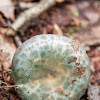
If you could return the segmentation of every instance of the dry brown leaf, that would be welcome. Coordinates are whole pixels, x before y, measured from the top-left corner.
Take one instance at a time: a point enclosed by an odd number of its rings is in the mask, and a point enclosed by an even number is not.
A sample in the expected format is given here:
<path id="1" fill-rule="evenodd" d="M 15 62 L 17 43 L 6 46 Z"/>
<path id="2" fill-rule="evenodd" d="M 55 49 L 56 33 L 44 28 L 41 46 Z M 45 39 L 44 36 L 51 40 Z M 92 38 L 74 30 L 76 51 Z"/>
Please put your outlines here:
<path id="1" fill-rule="evenodd" d="M 4 37 L 0 34 L 0 62 L 3 67 L 3 69 L 7 71 L 11 66 L 12 62 L 12 59 L 16 50 L 16 46 L 14 44 L 10 42 Z"/>
<path id="2" fill-rule="evenodd" d="M 78 3 L 77 4 L 79 8 L 80 12 L 81 14 L 82 12 L 82 16 L 80 16 L 81 21 L 80 19 L 82 25 L 84 26 L 89 24 L 93 24 L 97 22 L 98 21 L 100 17 L 98 11 L 95 9 L 96 8 L 90 5 L 92 4 L 87 1 L 83 0 L 82 2 Z"/>
<path id="3" fill-rule="evenodd" d="M 11 0 L 0 0 L 0 11 L 3 15 L 4 13 L 4 16 L 8 19 L 10 19 L 14 21 L 15 19 L 14 13 L 14 9 L 15 9 L 13 4 Z"/>
<path id="4" fill-rule="evenodd" d="M 78 33 L 73 34 L 71 38 L 71 35 L 70 38 L 79 40 L 81 44 L 84 48 L 86 51 L 90 51 L 90 46 L 92 46 L 99 45 L 100 43 L 100 26 L 94 26 L 96 27 L 92 27 L 91 30 L 87 31 L 86 30 L 82 31 L 81 31 Z M 87 35 L 87 33 L 88 33 L 88 34 Z"/>

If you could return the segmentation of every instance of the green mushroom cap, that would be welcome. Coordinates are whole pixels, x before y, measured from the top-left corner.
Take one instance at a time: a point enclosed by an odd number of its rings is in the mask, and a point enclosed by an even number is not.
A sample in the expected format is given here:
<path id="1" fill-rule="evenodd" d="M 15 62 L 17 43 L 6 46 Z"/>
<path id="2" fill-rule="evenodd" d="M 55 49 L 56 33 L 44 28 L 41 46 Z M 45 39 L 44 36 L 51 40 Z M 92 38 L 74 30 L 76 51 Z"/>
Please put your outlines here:
<path id="1" fill-rule="evenodd" d="M 33 37 L 22 44 L 17 50 L 15 54 L 13 59 L 11 75 L 13 79 L 15 85 L 17 86 L 16 89 L 19 95 L 22 99 L 23 100 L 79 100 L 80 98 L 84 93 L 88 85 L 89 80 L 90 76 L 89 60 L 85 50 L 80 46 L 79 47 L 79 43 L 68 38 L 64 36 L 58 35 L 46 34 L 44 35 L 38 35 Z"/>

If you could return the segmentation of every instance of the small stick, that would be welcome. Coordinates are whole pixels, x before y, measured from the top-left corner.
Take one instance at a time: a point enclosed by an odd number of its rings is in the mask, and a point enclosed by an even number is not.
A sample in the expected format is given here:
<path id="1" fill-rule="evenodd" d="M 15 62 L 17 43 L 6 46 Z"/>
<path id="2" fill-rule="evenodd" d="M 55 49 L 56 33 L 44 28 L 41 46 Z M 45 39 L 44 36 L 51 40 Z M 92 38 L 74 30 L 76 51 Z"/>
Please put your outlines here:
<path id="1" fill-rule="evenodd" d="M 0 86 L 0 88 L 5 88 L 14 87 L 18 87 L 16 85 L 12 85 L 10 86 Z"/>
<path id="2" fill-rule="evenodd" d="M 24 2 L 19 2 L 19 4 L 20 8 L 24 9 L 33 7 L 37 5 L 37 3 L 33 3 L 27 2 L 28 3 Z"/>
<path id="3" fill-rule="evenodd" d="M 45 11 L 56 4 L 56 0 L 41 0 L 40 3 L 39 2 L 36 6 L 32 6 L 34 7 L 27 9 L 29 10 L 26 10 L 20 14 L 16 20 L 11 26 L 13 28 L 8 29 L 8 32 L 7 30 L 6 35 L 10 35 L 14 36 L 20 27 L 25 24 L 25 22 L 37 17 L 43 12 Z"/>
<path id="4" fill-rule="evenodd" d="M 19 46 L 23 43 L 22 42 L 19 36 L 17 35 L 15 35 L 14 40 L 15 38 L 16 45 Z"/>

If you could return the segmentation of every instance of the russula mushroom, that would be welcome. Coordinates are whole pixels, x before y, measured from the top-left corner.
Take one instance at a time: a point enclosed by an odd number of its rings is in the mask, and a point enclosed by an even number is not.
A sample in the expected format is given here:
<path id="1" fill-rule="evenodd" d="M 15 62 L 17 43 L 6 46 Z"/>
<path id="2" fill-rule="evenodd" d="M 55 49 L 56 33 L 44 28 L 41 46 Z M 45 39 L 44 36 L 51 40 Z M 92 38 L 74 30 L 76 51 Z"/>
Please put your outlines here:
<path id="1" fill-rule="evenodd" d="M 47 34 L 43 35 L 38 35 L 33 37 L 22 44 L 17 50 L 15 54 L 13 59 L 11 75 L 13 79 L 15 85 L 17 86 L 16 89 L 19 95 L 22 99 L 23 100 L 79 100 L 80 97 L 84 94 L 84 90 L 87 88 L 90 76 L 89 60 L 85 50 L 80 46 L 78 42 L 72 40 L 64 36 L 58 35 Z"/>

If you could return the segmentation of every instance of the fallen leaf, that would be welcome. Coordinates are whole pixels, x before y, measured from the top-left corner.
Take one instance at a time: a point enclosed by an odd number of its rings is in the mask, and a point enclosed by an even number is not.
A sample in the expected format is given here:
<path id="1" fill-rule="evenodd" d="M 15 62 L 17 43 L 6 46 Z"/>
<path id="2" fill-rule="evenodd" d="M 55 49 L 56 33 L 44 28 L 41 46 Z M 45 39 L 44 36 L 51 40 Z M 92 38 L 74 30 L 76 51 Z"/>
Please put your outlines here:
<path id="1" fill-rule="evenodd" d="M 90 64 L 91 76 L 90 84 L 95 85 L 100 85 L 100 50 L 97 48 L 93 50 L 89 52 L 88 51 L 88 55 L 90 60 Z"/>
<path id="2" fill-rule="evenodd" d="M 0 62 L 2 67 L 3 65 L 3 70 L 7 71 L 11 66 L 13 57 L 16 50 L 16 46 L 12 43 L 7 40 L 7 38 L 6 38 L 0 34 Z M 1 69 L 1 68 L 0 67 L 0 69 Z"/>
<path id="3" fill-rule="evenodd" d="M 11 0 L 0 0 L 0 11 L 3 15 L 4 13 L 4 15 L 7 19 L 11 19 L 13 22 L 15 19 L 14 13 L 14 9 L 15 9 L 13 4 Z"/>
<path id="4" fill-rule="evenodd" d="M 99 45 L 100 43 L 100 26 L 95 26 L 94 28 L 94 26 L 90 28 L 86 28 L 89 30 L 87 32 L 85 28 L 84 31 L 81 31 L 78 33 L 73 34 L 71 38 L 71 35 L 70 38 L 74 39 L 78 39 L 76 40 L 80 41 L 82 47 L 83 46 L 86 51 L 89 51 L 90 50 L 90 46 Z M 87 35 L 87 33 L 88 33 L 88 34 Z"/>
<path id="5" fill-rule="evenodd" d="M 84 25 L 87 24 L 85 25 L 92 24 L 96 23 L 99 19 L 100 17 L 98 12 L 93 5 L 91 7 L 91 3 L 90 3 L 87 1 L 83 1 L 79 3 L 77 3 L 77 5 L 80 11 L 80 13 L 82 13 L 80 17 L 81 21 L 80 19 L 82 25 Z"/>

